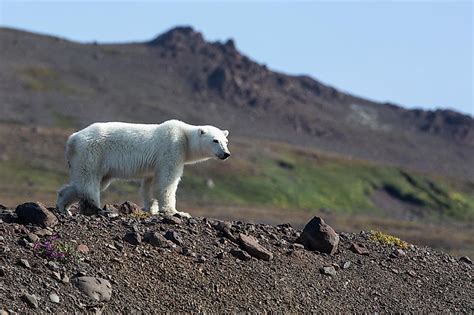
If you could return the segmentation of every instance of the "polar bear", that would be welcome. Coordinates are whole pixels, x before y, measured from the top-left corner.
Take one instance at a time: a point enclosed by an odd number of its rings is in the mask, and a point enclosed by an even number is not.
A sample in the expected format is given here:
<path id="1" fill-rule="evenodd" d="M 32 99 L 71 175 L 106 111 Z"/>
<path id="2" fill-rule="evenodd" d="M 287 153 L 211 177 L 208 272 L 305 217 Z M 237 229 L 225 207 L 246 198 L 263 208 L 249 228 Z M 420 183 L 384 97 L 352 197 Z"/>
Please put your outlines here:
<path id="1" fill-rule="evenodd" d="M 183 172 L 184 165 L 200 162 L 213 158 L 224 160 L 230 156 L 227 137 L 230 132 L 211 126 L 195 126 L 176 120 L 171 120 L 158 124 L 137 124 L 117 122 L 95 123 L 73 134 L 68 138 L 66 146 L 66 157 L 69 166 L 70 182 L 61 188 L 58 192 L 56 207 L 61 211 L 67 211 L 67 207 L 74 202 L 80 200 L 85 200 L 100 208 L 100 192 L 106 190 L 112 181 L 116 179 L 141 179 L 141 193 L 144 209 L 154 214 L 158 212 L 171 215 L 180 212 L 176 211 L 176 191 Z M 152 198 L 152 190 L 156 184 L 158 192 L 158 200 Z M 180 215 L 189 216 L 185 212 Z"/>

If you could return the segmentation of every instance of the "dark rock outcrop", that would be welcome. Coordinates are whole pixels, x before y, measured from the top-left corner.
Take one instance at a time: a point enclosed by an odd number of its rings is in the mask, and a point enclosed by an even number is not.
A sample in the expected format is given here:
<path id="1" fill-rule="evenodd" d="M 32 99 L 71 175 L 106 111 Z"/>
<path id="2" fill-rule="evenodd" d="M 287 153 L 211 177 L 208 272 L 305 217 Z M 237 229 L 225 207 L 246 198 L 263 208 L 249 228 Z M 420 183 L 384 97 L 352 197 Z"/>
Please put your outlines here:
<path id="1" fill-rule="evenodd" d="M 314 250 L 331 255 L 335 253 L 338 247 L 339 241 L 339 235 L 335 232 L 333 228 L 326 224 L 322 218 L 318 217 L 314 217 L 310 222 L 306 224 L 302 233 L 296 242 L 303 244 L 306 248 L 310 250 Z"/>

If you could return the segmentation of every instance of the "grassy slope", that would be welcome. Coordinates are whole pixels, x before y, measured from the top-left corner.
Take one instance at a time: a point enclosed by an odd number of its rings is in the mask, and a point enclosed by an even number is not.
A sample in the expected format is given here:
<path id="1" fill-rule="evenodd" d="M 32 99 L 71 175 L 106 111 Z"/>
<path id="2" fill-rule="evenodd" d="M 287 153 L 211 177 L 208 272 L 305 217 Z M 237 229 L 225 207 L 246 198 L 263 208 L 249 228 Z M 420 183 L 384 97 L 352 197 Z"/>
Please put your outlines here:
<path id="1" fill-rule="evenodd" d="M 447 180 L 400 170 L 396 168 L 377 165 L 364 162 L 323 155 L 319 153 L 279 144 L 269 144 L 238 142 L 233 149 L 234 154 L 233 159 L 223 163 L 215 161 L 210 161 L 203 164 L 187 167 L 180 187 L 178 200 L 187 203 L 195 203 L 202 206 L 209 205 L 262 206 L 283 209 L 300 209 L 311 210 L 325 208 L 340 214 L 385 215 L 372 201 L 371 196 L 374 191 L 383 189 L 392 197 L 418 209 L 422 209 L 429 218 L 451 218 L 457 220 L 470 221 L 474 220 L 474 189 L 472 184 L 458 183 L 453 184 Z M 26 200 L 28 196 L 42 199 L 47 198 L 50 204 L 54 199 L 55 192 L 67 179 L 66 170 L 52 163 L 48 165 L 36 159 L 28 161 L 21 158 L 0 162 L 0 200 L 24 194 L 21 199 Z M 108 202 L 128 199 L 137 200 L 137 183 L 113 183 L 103 198 Z M 210 188 L 206 184 L 207 179 L 212 179 L 214 187 Z"/>
<path id="2" fill-rule="evenodd" d="M 447 180 L 405 171 L 396 168 L 377 165 L 364 162 L 312 154 L 283 146 L 279 147 L 273 146 L 272 151 L 262 155 L 247 156 L 253 163 L 254 172 L 247 171 L 245 163 L 241 163 L 242 170 L 232 169 L 226 172 L 209 172 L 209 177 L 215 182 L 215 187 L 211 189 L 204 185 L 201 176 L 198 172 L 189 172 L 185 174 L 181 188 L 185 195 L 205 202 L 242 205 L 260 205 L 286 209 L 290 208 L 309 209 L 327 208 L 341 214 L 382 214 L 372 201 L 371 196 L 375 190 L 384 190 L 394 198 L 418 209 L 424 209 L 429 218 L 447 217 L 459 220 L 474 220 L 474 201 L 472 184 L 460 184 L 454 185 Z"/>

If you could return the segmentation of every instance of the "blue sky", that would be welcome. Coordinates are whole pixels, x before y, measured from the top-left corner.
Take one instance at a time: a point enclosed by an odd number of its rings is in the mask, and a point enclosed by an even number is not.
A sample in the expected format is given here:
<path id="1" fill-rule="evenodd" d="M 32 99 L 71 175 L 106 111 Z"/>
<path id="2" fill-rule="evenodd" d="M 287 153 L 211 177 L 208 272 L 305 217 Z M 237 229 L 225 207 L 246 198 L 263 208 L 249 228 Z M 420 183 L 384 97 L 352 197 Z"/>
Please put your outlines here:
<path id="1" fill-rule="evenodd" d="M 190 25 L 204 34 L 205 38 L 212 41 L 233 38 L 239 50 L 253 59 L 275 70 L 291 74 L 307 74 L 321 81 L 353 94 L 379 101 L 388 101 L 412 108 L 452 108 L 474 116 L 473 65 L 473 2 L 439 1 L 366 1 L 326 2 L 316 1 L 294 2 L 248 2 L 211 2 L 101 1 L 56 1 L 52 2 L 36 1 L 10 1 L 0 0 L 0 25 L 55 35 L 78 41 L 121 42 L 148 40 L 172 27 L 179 25 Z"/>

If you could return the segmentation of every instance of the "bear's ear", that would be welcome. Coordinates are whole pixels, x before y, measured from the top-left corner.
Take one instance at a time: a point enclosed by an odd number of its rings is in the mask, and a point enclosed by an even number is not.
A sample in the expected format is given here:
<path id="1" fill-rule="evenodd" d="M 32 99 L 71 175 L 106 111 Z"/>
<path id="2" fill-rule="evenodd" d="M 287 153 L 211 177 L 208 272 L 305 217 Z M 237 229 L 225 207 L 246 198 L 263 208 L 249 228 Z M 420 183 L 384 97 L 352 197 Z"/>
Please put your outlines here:
<path id="1" fill-rule="evenodd" d="M 229 134 L 229 131 L 227 130 L 223 130 L 223 132 L 226 138 Z"/>
<path id="2" fill-rule="evenodd" d="M 204 128 L 199 128 L 198 133 L 200 135 L 204 135 L 206 132 Z"/>

